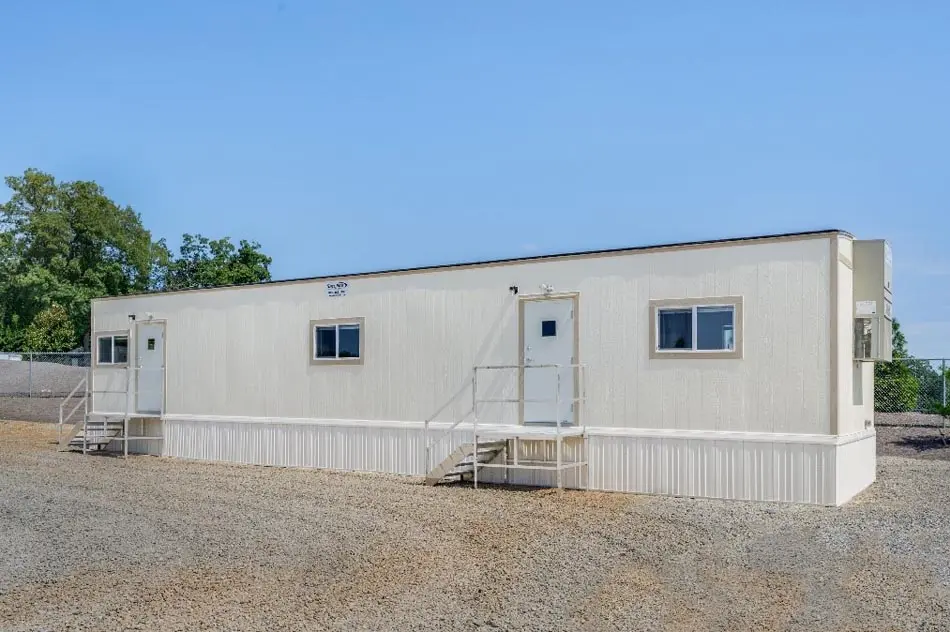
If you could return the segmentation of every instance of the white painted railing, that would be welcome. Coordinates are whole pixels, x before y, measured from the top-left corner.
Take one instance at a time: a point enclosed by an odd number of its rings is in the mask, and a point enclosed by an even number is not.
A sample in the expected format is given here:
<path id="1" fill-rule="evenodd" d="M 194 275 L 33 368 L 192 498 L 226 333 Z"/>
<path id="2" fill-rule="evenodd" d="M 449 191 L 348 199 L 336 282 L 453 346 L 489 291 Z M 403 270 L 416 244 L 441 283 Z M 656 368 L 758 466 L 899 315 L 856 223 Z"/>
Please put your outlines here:
<path id="1" fill-rule="evenodd" d="M 446 409 L 455 402 L 465 390 L 463 386 L 458 393 L 448 401 L 424 422 L 425 460 L 425 473 L 430 472 L 433 466 L 431 459 L 431 453 L 433 446 L 437 445 L 454 431 L 467 417 L 471 411 L 457 419 L 449 428 L 444 430 L 438 435 L 430 440 L 430 426 L 439 415 Z M 474 369 L 471 374 L 473 379 L 476 371 Z"/>
<path id="2" fill-rule="evenodd" d="M 129 423 L 133 417 L 156 416 L 163 419 L 165 412 L 165 367 L 141 367 L 132 366 L 124 368 L 124 388 L 95 388 L 89 372 L 60 406 L 60 444 L 64 446 L 64 438 L 62 434 L 62 426 L 78 408 L 80 404 L 85 404 L 82 425 L 84 438 L 88 430 L 87 423 L 90 413 L 107 417 L 122 418 L 122 435 L 111 440 L 123 442 L 123 453 L 127 458 L 129 441 L 163 441 L 163 436 L 130 436 Z M 150 392 L 139 388 L 137 377 L 143 371 L 161 372 L 161 388 L 156 390 L 162 392 L 159 401 L 159 410 L 155 413 L 139 413 L 137 409 L 137 397 L 139 393 Z M 121 396 L 124 400 L 120 410 L 97 410 L 96 396 L 110 396 Z M 63 414 L 65 404 L 83 384 L 86 390 L 82 400 L 67 416 Z M 65 444 L 73 437 L 65 437 Z M 85 438 L 82 452 L 86 452 Z M 90 412 L 90 401 L 93 408 Z"/>
<path id="3" fill-rule="evenodd" d="M 89 393 L 89 373 L 90 369 L 87 369 L 83 377 L 61 403 L 59 407 L 58 430 L 58 440 L 61 446 L 63 442 L 63 425 L 69 421 L 79 408 L 80 406 L 84 406 L 83 420 L 88 413 Z M 64 414 L 65 408 L 79 390 L 80 388 L 84 388 L 82 397 L 69 412 Z"/>
<path id="4" fill-rule="evenodd" d="M 586 432 L 586 418 L 583 414 L 583 404 L 586 400 L 587 366 L 582 364 L 512 364 L 508 365 L 486 365 L 474 367 L 471 376 L 471 389 L 472 397 L 470 410 L 435 437 L 430 437 L 430 424 L 447 407 L 458 398 L 453 398 L 434 415 L 425 421 L 424 428 L 425 452 L 425 472 L 431 471 L 433 466 L 432 459 L 432 449 L 459 427 L 461 423 L 471 415 L 473 454 L 478 454 L 479 416 L 479 404 L 517 404 L 519 408 L 519 425 L 524 426 L 523 412 L 525 403 L 541 403 L 554 404 L 554 422 L 550 424 L 554 430 L 552 438 L 556 443 L 556 462 L 554 467 L 518 463 L 517 448 L 513 464 L 506 464 L 502 467 L 529 469 L 552 469 L 556 471 L 557 485 L 561 488 L 561 473 L 564 468 L 563 457 L 563 427 L 568 426 L 575 430 L 571 435 L 576 437 L 578 428 L 583 436 Z M 479 397 L 479 372 L 511 371 L 519 383 L 517 397 Z M 553 398 L 524 398 L 524 373 L 529 370 L 553 370 L 555 374 Z M 568 398 L 562 392 L 562 373 L 567 368 L 573 375 L 573 391 Z M 561 418 L 562 404 L 571 402 L 573 420 L 566 424 Z M 473 474 L 476 487 L 478 467 L 476 463 Z M 570 464 L 570 468 L 587 464 L 585 463 Z M 482 424 L 483 428 L 499 424 Z M 584 424 L 578 424 L 579 418 Z M 538 426 L 546 425 L 542 421 Z"/>

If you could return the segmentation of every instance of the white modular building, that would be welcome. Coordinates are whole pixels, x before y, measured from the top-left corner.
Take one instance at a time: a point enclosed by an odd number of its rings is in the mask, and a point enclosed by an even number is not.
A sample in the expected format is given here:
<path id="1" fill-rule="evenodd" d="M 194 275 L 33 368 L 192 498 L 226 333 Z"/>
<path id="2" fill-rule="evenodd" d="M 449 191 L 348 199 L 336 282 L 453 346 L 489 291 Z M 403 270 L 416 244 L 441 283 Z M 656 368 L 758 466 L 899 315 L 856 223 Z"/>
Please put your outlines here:
<path id="1" fill-rule="evenodd" d="M 456 477 L 488 482 L 685 496 L 840 505 L 875 481 L 876 457 L 873 417 L 873 361 L 890 358 L 891 256 L 886 241 L 860 241 L 843 231 L 829 230 L 300 279 L 239 286 L 98 299 L 92 302 L 93 363 L 88 384 L 88 412 L 72 443 L 169 456 L 252 464 L 382 472 L 426 477 L 432 483 Z"/>

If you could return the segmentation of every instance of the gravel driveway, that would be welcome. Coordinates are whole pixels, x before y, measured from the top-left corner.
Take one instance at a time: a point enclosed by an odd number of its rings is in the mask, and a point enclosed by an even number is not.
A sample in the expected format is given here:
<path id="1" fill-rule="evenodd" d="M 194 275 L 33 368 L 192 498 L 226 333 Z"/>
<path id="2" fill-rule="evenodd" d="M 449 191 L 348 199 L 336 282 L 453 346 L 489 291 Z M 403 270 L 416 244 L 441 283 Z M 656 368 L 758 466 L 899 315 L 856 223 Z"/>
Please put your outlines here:
<path id="1" fill-rule="evenodd" d="M 950 461 L 950 435 L 946 444 L 939 431 L 943 425 L 943 420 L 940 416 L 920 413 L 876 413 L 875 417 L 878 451 L 878 455 L 906 456 L 914 458 L 942 460 Z"/>
<path id="2" fill-rule="evenodd" d="M 451 487 L 429 488 L 407 478 L 202 463 L 150 457 L 111 458 L 54 452 L 54 428 L 43 424 L 3 423 L 0 432 L 0 630 L 697 630 L 944 630 L 950 627 L 950 461 L 881 457 L 878 483 L 843 508 L 826 508 L 593 493 Z"/>

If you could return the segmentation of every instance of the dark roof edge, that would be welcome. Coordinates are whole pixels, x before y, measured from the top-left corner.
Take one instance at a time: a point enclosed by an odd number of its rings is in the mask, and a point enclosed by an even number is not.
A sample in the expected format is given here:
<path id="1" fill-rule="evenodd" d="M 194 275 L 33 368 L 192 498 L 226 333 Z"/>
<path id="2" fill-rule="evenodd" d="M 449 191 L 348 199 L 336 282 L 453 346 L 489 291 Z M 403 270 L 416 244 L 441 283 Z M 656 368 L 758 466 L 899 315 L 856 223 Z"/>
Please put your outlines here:
<path id="1" fill-rule="evenodd" d="M 275 280 L 243 284 L 235 284 L 201 288 L 194 288 L 94 298 L 91 301 L 115 300 L 120 299 L 241 288 L 250 288 L 274 285 L 312 282 L 337 279 L 341 280 L 368 277 L 430 272 L 452 269 L 527 263 L 548 260 L 631 254 L 646 251 L 697 248 L 747 242 L 762 241 L 807 239 L 822 236 L 843 235 L 854 239 L 853 235 L 847 231 L 831 228 L 808 231 L 771 234 L 686 242 L 682 242 L 549 254 L 523 257 L 443 264 L 345 274 L 324 275 Z"/>

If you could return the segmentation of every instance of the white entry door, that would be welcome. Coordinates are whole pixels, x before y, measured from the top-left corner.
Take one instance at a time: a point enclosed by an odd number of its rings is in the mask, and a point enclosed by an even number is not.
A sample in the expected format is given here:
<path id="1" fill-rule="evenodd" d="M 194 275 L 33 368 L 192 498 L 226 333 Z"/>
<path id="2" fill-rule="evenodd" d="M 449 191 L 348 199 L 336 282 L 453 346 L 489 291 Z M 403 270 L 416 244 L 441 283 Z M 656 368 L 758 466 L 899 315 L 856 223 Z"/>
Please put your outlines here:
<path id="1" fill-rule="evenodd" d="M 523 373 L 524 423 L 541 423 L 554 424 L 556 420 L 562 424 L 573 424 L 575 420 L 575 370 L 571 365 L 575 363 L 574 354 L 575 346 L 574 301 L 571 297 L 537 300 L 526 300 L 523 305 L 523 356 L 524 364 Z M 560 391 L 560 408 L 555 402 Z M 542 365 L 562 365 L 560 368 Z"/>
<path id="2" fill-rule="evenodd" d="M 137 323 L 136 328 L 137 333 L 136 342 L 136 411 L 140 413 L 160 414 L 163 410 L 164 390 L 164 338 L 165 328 L 163 323 Z"/>

